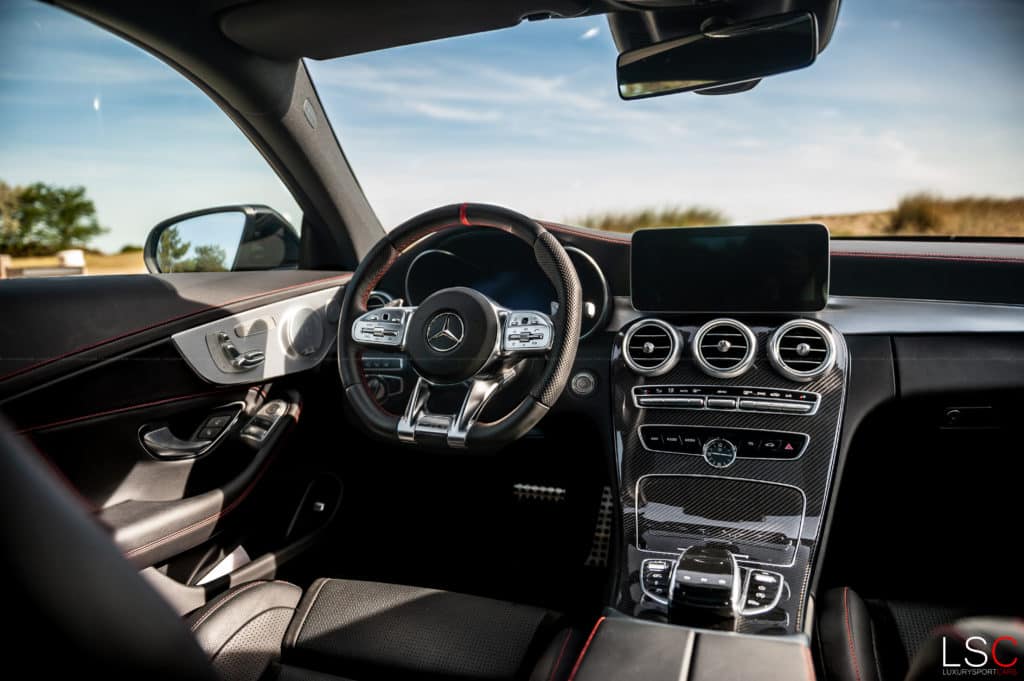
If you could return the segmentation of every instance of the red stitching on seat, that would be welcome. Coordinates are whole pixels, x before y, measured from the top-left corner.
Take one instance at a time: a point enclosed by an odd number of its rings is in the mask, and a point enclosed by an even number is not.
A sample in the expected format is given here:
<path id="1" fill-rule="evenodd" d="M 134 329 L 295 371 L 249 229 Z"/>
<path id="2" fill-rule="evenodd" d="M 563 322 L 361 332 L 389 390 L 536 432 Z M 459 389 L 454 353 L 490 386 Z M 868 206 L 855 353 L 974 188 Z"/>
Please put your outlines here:
<path id="1" fill-rule="evenodd" d="M 568 681 L 573 681 L 582 663 L 588 649 L 599 628 L 606 618 L 602 616 L 596 622 L 581 651 L 569 676 Z"/>
<path id="2" fill-rule="evenodd" d="M 851 656 L 851 663 L 857 680 L 860 681 L 861 677 L 858 663 L 856 655 L 851 623 L 850 613 L 848 605 L 848 598 L 849 588 L 844 586 L 843 601 L 845 616 L 845 622 L 847 635 Z"/>
<path id="3" fill-rule="evenodd" d="M 472 226 L 472 223 L 468 220 L 467 215 L 467 210 L 468 204 L 464 203 L 460 205 L 459 212 L 459 220 L 462 225 L 467 226 Z"/>
<path id="4" fill-rule="evenodd" d="M 570 628 L 567 632 L 559 653 L 551 669 L 551 672 L 549 677 L 549 681 L 554 681 L 555 677 L 560 665 L 573 631 Z"/>
<path id="5" fill-rule="evenodd" d="M 347 282 L 351 277 L 351 273 L 344 274 L 313 280 L 218 303 L 204 306 L 192 311 L 174 316 L 154 323 L 76 348 L 53 357 L 19 368 L 0 377 L 0 382 L 71 356 L 83 352 L 120 340 L 181 320 L 232 305 L 264 297 L 294 289 L 336 280 L 343 280 Z"/>

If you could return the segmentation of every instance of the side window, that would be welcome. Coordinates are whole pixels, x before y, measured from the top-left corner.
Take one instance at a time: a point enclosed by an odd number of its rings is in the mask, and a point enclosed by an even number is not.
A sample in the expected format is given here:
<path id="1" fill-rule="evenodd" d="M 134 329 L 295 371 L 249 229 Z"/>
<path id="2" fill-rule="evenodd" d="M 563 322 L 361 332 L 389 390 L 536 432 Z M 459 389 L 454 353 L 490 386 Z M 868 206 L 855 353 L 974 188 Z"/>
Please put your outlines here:
<path id="1" fill-rule="evenodd" d="M 292 196 L 253 145 L 209 98 L 179 73 L 139 48 L 67 12 L 33 0 L 3 0 L 0 9 L 0 277 L 130 273 L 150 271 L 221 271 L 296 267 L 298 258 L 298 231 L 303 216 Z"/>

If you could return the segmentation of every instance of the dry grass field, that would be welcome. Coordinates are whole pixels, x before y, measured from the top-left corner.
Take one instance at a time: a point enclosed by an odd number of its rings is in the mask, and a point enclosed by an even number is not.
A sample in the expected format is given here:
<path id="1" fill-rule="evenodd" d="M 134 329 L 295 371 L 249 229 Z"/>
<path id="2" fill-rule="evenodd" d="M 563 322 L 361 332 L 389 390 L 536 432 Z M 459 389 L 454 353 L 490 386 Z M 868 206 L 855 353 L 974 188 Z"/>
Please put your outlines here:
<path id="1" fill-rule="evenodd" d="M 828 226 L 833 236 L 892 236 L 897 237 L 953 235 L 968 237 L 991 237 L 1024 236 L 1024 197 L 1005 199 L 981 197 L 969 197 L 946 199 L 928 194 L 917 194 L 904 197 L 894 210 L 840 215 L 809 216 L 775 221 L 780 222 L 820 222 Z"/>
<path id="2" fill-rule="evenodd" d="M 930 194 L 914 194 L 902 198 L 893 210 L 844 214 L 810 215 L 769 220 L 774 223 L 820 222 L 828 226 L 833 236 L 844 237 L 882 236 L 901 237 L 951 235 L 970 237 L 993 237 L 1024 236 L 1024 197 L 1007 198 L 967 197 L 948 199 Z M 565 222 L 611 231 L 628 233 L 646 227 L 712 225 L 728 221 L 722 213 L 709 208 L 671 208 L 595 214 Z"/>
<path id="3" fill-rule="evenodd" d="M 87 273 L 91 275 L 108 274 L 129 274 L 146 272 L 142 251 L 135 251 L 126 253 L 109 255 L 105 254 L 91 253 L 85 253 Z M 13 258 L 11 264 L 12 268 L 37 267 L 55 267 L 59 264 L 55 255 L 46 257 L 35 257 Z"/>
<path id="4" fill-rule="evenodd" d="M 894 210 L 843 214 L 802 216 L 767 221 L 777 223 L 819 222 L 828 226 L 833 236 L 843 237 L 883 236 L 898 237 L 954 235 L 969 237 L 1024 237 L 1024 197 L 1008 198 L 967 197 L 948 199 L 929 194 L 917 194 L 903 197 Z M 571 219 L 567 223 L 610 231 L 628 233 L 645 227 L 707 225 L 727 222 L 725 214 L 713 209 L 696 207 L 684 208 L 668 208 L 595 214 Z M 116 254 L 86 253 L 87 273 L 95 275 L 141 273 L 146 271 L 141 251 Z M 58 266 L 57 257 L 14 258 L 11 264 L 13 268 Z"/>

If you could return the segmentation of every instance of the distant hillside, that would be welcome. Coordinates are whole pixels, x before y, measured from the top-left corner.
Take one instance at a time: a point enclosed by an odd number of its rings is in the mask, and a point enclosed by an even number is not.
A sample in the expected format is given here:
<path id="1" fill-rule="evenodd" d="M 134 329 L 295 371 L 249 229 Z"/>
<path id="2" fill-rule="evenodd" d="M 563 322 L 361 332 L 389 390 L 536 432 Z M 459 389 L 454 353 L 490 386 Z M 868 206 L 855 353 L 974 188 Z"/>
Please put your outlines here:
<path id="1" fill-rule="evenodd" d="M 813 215 L 763 221 L 771 223 L 820 222 L 828 226 L 833 236 L 929 236 L 954 234 L 964 236 L 1024 236 L 1024 197 L 1005 198 L 975 197 L 945 198 L 932 194 L 923 193 L 905 196 L 893 210 L 841 214 Z M 693 207 L 689 208 L 671 207 L 670 208 L 600 213 L 567 220 L 568 223 L 609 231 L 629 233 L 647 227 L 714 225 L 727 222 L 726 214 L 713 208 Z"/>
<path id="2" fill-rule="evenodd" d="M 727 217 L 722 212 L 709 208 L 694 206 L 692 207 L 666 207 L 654 209 L 642 209 L 630 211 L 617 211 L 591 214 L 567 220 L 567 224 L 607 231 L 629 233 L 643 228 L 672 226 L 683 227 L 721 224 L 727 222 Z"/>
<path id="3" fill-rule="evenodd" d="M 924 236 L 949 235 L 993 237 L 1004 236 L 1024 236 L 1024 197 L 1009 198 L 967 197 L 948 199 L 929 194 L 916 194 L 902 198 L 895 210 L 833 215 L 818 215 L 775 220 L 771 222 L 820 222 L 828 226 L 833 236 Z"/>

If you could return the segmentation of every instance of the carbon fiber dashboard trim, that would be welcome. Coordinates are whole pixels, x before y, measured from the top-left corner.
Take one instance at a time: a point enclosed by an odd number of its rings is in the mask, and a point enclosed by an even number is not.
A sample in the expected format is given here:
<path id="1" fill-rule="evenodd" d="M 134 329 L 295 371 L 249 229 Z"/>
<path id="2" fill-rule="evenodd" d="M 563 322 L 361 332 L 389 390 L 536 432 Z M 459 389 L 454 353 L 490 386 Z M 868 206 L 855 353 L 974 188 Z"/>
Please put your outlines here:
<path id="1" fill-rule="evenodd" d="M 645 553 L 664 553 L 648 548 L 652 539 L 682 537 L 688 545 L 675 547 L 680 551 L 692 544 L 695 531 L 721 530 L 720 534 L 705 535 L 715 541 L 733 543 L 742 550 L 750 543 L 762 543 L 776 537 L 782 540 L 778 545 L 795 548 L 801 536 L 807 508 L 806 494 L 798 487 L 782 483 L 736 478 L 723 475 L 693 474 L 649 474 L 638 478 L 634 495 L 636 519 L 636 549 Z M 704 508 L 721 507 L 721 498 L 744 494 L 743 505 L 764 502 L 758 509 L 767 519 L 757 522 L 738 520 L 726 522 L 718 519 L 708 520 L 686 510 L 692 501 Z M 739 562 L 745 565 L 792 567 L 796 554 L 795 550 L 787 552 L 789 559 L 784 563 L 760 560 L 751 553 L 735 554 Z M 650 487 L 659 483 L 668 487 L 666 500 L 656 501 Z M 694 482 L 692 492 L 685 488 L 685 483 L 705 479 L 711 484 L 700 485 Z M 781 498 L 788 493 L 799 504 L 786 509 L 786 499 Z M 708 524 L 687 528 L 679 526 L 684 522 L 692 525 L 704 519 Z M 650 518 L 652 506 L 660 517 Z M 683 518 L 672 518 L 673 511 Z"/>
<path id="2" fill-rule="evenodd" d="M 829 372 L 806 383 L 794 383 L 774 372 L 763 349 L 775 326 L 752 326 L 760 349 L 751 370 L 733 379 L 708 378 L 691 358 L 683 358 L 672 371 L 654 379 L 633 374 L 622 360 L 620 345 L 614 347 L 612 357 L 612 392 L 616 455 L 623 522 L 623 568 L 625 575 L 616 606 L 624 612 L 655 618 L 665 614 L 665 606 L 644 596 L 639 573 L 643 559 L 676 555 L 640 549 L 637 484 L 646 476 L 656 475 L 743 479 L 798 487 L 806 498 L 806 508 L 790 566 L 776 568 L 785 578 L 790 592 L 772 612 L 737 619 L 737 632 L 769 634 L 791 634 L 802 630 L 816 545 L 825 513 L 835 465 L 847 383 L 848 355 L 843 337 L 832 329 L 836 347 L 836 363 Z M 791 460 L 738 458 L 728 469 L 715 469 L 700 457 L 646 450 L 638 432 L 641 425 L 667 425 L 784 431 L 806 434 L 810 440 L 801 458 Z M 732 411 L 640 408 L 633 401 L 632 387 L 646 385 L 699 385 L 739 387 L 748 386 L 813 392 L 820 395 L 819 408 L 813 415 L 779 414 Z M 728 524 L 729 520 L 744 518 L 750 511 L 740 498 L 725 497 L 714 514 Z M 700 323 L 678 326 L 683 335 L 694 333 Z M 740 565 L 751 566 L 757 562 L 740 559 Z"/>

